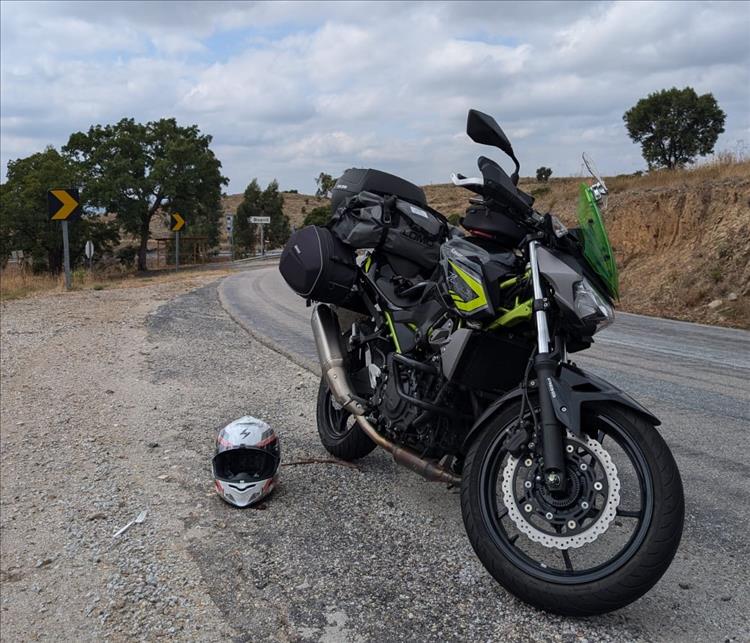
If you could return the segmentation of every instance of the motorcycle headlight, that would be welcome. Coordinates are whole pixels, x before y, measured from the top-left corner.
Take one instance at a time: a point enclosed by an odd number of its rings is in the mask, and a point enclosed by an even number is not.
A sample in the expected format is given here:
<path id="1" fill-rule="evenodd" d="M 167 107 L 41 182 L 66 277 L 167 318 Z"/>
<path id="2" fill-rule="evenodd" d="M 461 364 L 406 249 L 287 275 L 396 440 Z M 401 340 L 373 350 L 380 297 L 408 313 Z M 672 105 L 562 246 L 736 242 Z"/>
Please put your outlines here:
<path id="1" fill-rule="evenodd" d="M 583 322 L 587 324 L 595 324 L 596 332 L 610 325 L 614 320 L 615 315 L 613 307 L 607 301 L 588 280 L 584 279 L 574 285 L 574 303 L 575 311 Z"/>

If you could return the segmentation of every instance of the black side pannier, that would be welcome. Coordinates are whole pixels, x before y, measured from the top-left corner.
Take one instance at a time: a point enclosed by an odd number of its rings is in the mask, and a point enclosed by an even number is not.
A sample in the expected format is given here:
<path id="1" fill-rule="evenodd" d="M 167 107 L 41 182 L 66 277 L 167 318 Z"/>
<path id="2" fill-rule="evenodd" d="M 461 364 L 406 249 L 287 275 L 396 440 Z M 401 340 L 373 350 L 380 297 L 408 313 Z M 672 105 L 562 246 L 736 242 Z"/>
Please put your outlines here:
<path id="1" fill-rule="evenodd" d="M 282 253 L 279 265 L 279 270 L 288 285 L 300 296 L 316 301 L 346 306 L 353 297 L 353 287 L 355 283 L 357 271 L 353 250 L 334 236 L 329 229 L 316 226 L 307 226 L 291 235 Z"/>
<path id="2" fill-rule="evenodd" d="M 328 225 L 336 237 L 352 248 L 379 248 L 388 254 L 404 257 L 426 269 L 432 269 L 438 264 L 440 253 L 440 245 L 447 236 L 448 228 L 444 218 L 426 206 L 419 206 L 395 197 L 385 197 L 369 192 L 362 192 L 350 198 L 337 209 Z"/>

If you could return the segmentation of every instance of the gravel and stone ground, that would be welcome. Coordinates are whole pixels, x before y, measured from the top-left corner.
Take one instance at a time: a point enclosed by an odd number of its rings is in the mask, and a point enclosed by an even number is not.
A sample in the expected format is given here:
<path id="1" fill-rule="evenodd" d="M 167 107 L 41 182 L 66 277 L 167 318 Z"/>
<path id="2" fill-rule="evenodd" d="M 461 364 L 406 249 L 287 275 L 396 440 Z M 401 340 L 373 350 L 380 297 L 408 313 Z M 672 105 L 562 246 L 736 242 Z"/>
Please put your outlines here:
<path id="1" fill-rule="evenodd" d="M 215 641 L 427 641 L 740 640 L 747 640 L 748 630 L 716 621 L 697 632 L 683 605 L 690 588 L 674 589 L 670 602 L 648 596 L 625 610 L 598 619 L 572 620 L 546 615 L 521 604 L 499 587 L 482 568 L 463 533 L 457 494 L 397 467 L 383 452 L 375 452 L 355 467 L 305 462 L 326 457 L 314 429 L 317 377 L 249 336 L 225 313 L 218 299 L 215 276 L 205 275 L 185 281 L 129 289 L 48 296 L 3 304 L 2 311 L 1 569 L 0 612 L 2 640 L 152 640 L 162 638 Z M 257 509 L 238 510 L 223 503 L 213 492 L 210 471 L 214 429 L 247 413 L 263 417 L 280 431 L 284 463 L 279 490 Z M 145 510 L 146 518 L 116 538 L 112 535 Z"/>

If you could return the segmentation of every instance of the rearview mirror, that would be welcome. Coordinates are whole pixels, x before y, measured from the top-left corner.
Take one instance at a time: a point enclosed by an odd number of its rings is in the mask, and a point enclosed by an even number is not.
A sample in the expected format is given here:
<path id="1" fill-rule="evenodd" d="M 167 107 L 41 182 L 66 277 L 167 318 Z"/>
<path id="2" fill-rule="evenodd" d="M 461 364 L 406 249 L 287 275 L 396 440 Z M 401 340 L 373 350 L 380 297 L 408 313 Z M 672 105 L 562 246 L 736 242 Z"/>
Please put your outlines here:
<path id="1" fill-rule="evenodd" d="M 493 117 L 473 109 L 470 109 L 468 114 L 466 132 L 472 140 L 478 143 L 493 146 L 499 148 L 509 156 L 514 158 L 512 146 L 509 140 Z"/>

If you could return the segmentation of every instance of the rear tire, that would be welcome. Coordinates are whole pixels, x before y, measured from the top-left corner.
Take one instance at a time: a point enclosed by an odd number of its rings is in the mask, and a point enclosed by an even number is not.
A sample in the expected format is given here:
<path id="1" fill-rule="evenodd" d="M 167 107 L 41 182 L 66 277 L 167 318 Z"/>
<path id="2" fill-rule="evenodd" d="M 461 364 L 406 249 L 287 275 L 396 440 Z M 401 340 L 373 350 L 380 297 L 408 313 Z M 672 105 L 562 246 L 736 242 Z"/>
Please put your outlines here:
<path id="1" fill-rule="evenodd" d="M 605 613 L 621 608 L 642 596 L 658 581 L 668 568 L 678 548 L 683 528 L 684 506 L 682 482 L 674 459 L 666 443 L 653 426 L 631 410 L 611 405 L 591 408 L 584 416 L 584 423 L 595 415 L 604 416 L 616 424 L 641 454 L 652 483 L 653 509 L 649 523 L 637 549 L 617 565 L 617 558 L 613 558 L 613 571 L 602 577 L 576 578 L 555 578 L 541 569 L 523 568 L 514 555 L 515 539 L 509 545 L 500 535 L 496 524 L 489 517 L 487 496 L 489 463 L 496 457 L 502 457 L 501 434 L 515 426 L 520 410 L 519 405 L 512 405 L 472 443 L 465 461 L 461 492 L 462 513 L 468 537 L 483 565 L 502 586 L 522 600 L 545 611 L 568 616 L 585 616 Z"/>
<path id="2" fill-rule="evenodd" d="M 317 402 L 317 426 L 321 441 L 326 450 L 332 455 L 342 460 L 349 461 L 360 459 L 373 451 L 376 445 L 360 428 L 351 414 L 343 409 L 337 409 L 334 405 L 333 399 L 325 379 L 321 377 Z"/>

